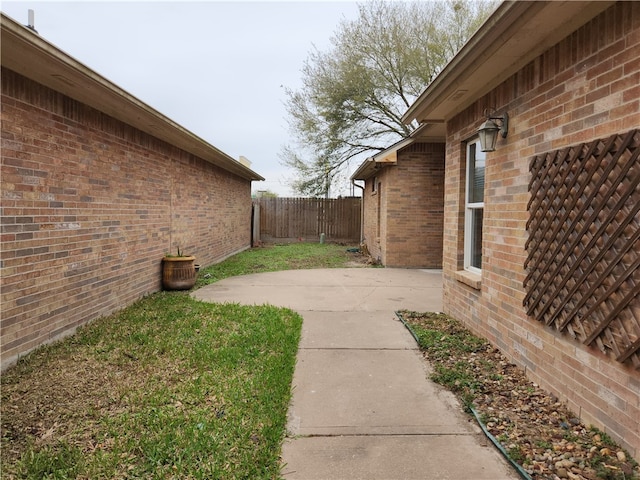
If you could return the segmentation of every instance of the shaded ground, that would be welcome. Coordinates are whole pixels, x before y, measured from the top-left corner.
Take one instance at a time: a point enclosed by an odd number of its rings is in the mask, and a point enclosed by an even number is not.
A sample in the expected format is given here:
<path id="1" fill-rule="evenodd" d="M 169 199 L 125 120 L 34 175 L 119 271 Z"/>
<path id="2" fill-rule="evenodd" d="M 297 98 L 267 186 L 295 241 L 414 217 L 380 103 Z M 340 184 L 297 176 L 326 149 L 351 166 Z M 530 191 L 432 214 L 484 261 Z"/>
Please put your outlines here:
<path id="1" fill-rule="evenodd" d="M 417 335 L 425 356 L 434 369 L 432 379 L 456 392 L 464 403 L 474 408 L 489 431 L 502 445 L 512 459 L 524 467 L 525 471 L 535 479 L 547 479 L 568 478 L 574 480 L 618 479 L 623 480 L 640 478 L 638 463 L 604 433 L 583 424 L 580 419 L 555 397 L 528 380 L 521 369 L 507 361 L 500 351 L 481 339 L 474 336 L 458 322 L 443 314 L 431 313 L 400 312 Z"/>

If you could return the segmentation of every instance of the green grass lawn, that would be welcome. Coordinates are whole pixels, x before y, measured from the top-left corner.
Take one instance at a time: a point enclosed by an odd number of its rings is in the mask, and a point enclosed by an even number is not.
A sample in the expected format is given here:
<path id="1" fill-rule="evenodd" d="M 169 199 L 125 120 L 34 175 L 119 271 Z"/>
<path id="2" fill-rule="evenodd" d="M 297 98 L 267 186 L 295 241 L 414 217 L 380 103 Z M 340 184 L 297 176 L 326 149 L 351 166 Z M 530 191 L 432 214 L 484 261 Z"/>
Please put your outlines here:
<path id="1" fill-rule="evenodd" d="M 196 288 L 229 277 L 253 273 L 300 269 L 323 268 L 335 268 L 348 266 L 354 263 L 363 264 L 367 259 L 361 255 L 348 252 L 345 246 L 334 244 L 292 243 L 251 249 L 234 256 L 221 263 L 209 267 L 201 271 L 196 284 Z"/>
<path id="2" fill-rule="evenodd" d="M 201 303 L 190 298 L 187 292 L 158 292 L 117 313 L 79 329 L 75 336 L 35 351 L 2 375 L 1 410 L 2 432 L 2 478 L 63 479 L 161 478 L 192 479 L 271 479 L 280 477 L 280 455 L 302 318 L 291 310 L 267 306 L 244 306 Z M 297 244 L 250 250 L 200 272 L 199 286 L 232 275 L 294 268 L 340 267 L 354 260 L 344 246 L 308 244 Z"/>

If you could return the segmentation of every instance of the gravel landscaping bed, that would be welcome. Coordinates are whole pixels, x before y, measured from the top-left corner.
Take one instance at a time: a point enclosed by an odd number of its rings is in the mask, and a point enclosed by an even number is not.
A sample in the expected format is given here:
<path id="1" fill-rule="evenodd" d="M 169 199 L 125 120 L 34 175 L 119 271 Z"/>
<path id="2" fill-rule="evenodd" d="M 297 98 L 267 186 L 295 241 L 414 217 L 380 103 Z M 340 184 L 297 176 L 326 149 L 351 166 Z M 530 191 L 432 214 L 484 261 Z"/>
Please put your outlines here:
<path id="1" fill-rule="evenodd" d="M 569 479 L 574 480 L 621 479 L 640 479 L 640 469 L 637 462 L 606 434 L 583 424 L 579 417 L 555 397 L 527 379 L 523 371 L 505 358 L 500 351 L 485 341 L 473 335 L 458 322 L 441 313 L 421 313 L 402 311 L 399 315 L 411 328 L 433 370 L 432 379 L 455 392 L 468 408 L 473 408 L 491 435 L 497 439 L 512 460 L 523 467 L 524 472 L 534 479 Z"/>

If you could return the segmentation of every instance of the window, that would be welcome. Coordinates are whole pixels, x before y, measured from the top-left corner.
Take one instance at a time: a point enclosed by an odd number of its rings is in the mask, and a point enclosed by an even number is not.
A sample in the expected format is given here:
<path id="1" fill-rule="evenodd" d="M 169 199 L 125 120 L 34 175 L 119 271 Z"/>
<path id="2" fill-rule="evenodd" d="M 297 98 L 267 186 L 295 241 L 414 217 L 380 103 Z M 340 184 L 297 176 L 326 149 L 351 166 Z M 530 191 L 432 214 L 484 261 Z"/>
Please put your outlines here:
<path id="1" fill-rule="evenodd" d="M 484 203 L 485 165 L 486 156 L 480 149 L 479 139 L 475 139 L 467 144 L 466 153 L 466 181 L 465 204 L 464 249 L 464 269 L 480 274 L 482 263 L 482 230 Z"/>

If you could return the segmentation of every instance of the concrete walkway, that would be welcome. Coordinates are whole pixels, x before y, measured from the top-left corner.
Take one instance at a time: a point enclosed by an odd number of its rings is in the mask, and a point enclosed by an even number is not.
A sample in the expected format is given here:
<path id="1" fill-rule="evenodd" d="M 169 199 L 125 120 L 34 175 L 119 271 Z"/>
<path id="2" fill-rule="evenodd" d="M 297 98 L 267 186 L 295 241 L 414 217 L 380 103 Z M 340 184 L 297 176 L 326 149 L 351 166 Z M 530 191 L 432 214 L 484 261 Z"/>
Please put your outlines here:
<path id="1" fill-rule="evenodd" d="M 393 313 L 398 310 L 441 311 L 441 272 L 422 270 L 353 268 L 275 272 L 230 278 L 205 287 L 193 293 L 194 297 L 204 301 L 250 304 L 269 304 L 291 308 L 304 316 L 302 335 L 293 382 L 293 397 L 289 410 L 288 435 L 283 447 L 283 475 L 286 480 L 343 479 L 391 480 L 426 479 L 493 480 L 520 478 L 512 468 L 485 438 L 478 427 L 463 412 L 454 396 L 428 380 L 428 366 L 422 357 L 413 338 Z"/>

